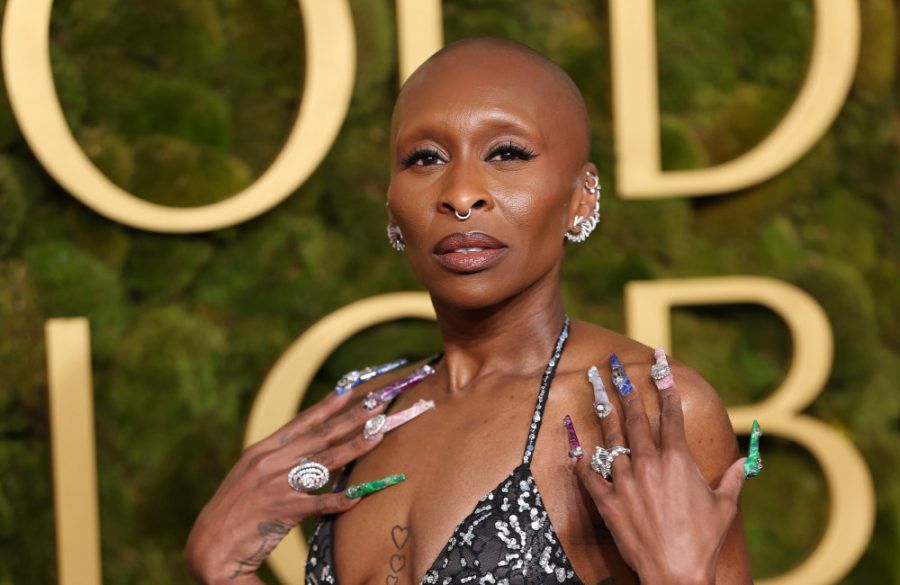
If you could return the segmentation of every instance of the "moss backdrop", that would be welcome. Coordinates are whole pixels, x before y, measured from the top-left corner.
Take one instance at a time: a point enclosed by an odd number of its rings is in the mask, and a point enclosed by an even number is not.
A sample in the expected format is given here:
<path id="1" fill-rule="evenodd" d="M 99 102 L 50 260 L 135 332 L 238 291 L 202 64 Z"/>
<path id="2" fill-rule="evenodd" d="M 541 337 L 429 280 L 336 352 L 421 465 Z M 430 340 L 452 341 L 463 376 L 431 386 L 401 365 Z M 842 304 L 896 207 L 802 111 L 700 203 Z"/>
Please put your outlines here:
<path id="1" fill-rule="evenodd" d="M 400 256 L 391 252 L 384 237 L 388 123 L 397 83 L 393 1 L 352 0 L 359 56 L 353 100 L 340 136 L 315 174 L 289 199 L 265 215 L 232 228 L 197 235 L 163 235 L 126 228 L 89 210 L 54 184 L 31 155 L 3 98 L 0 114 L 0 584 L 55 583 L 52 495 L 42 326 L 49 317 L 83 315 L 91 320 L 104 577 L 107 583 L 188 583 L 180 553 L 193 518 L 238 454 L 249 404 L 269 368 L 292 339 L 326 313 L 371 294 L 419 288 Z M 897 107 L 897 4 L 889 0 L 861 0 L 863 30 L 859 69 L 849 98 L 828 134 L 791 169 L 753 188 L 712 198 L 641 201 L 616 199 L 611 130 L 607 8 L 599 1 L 444 0 L 445 40 L 477 35 L 501 35 L 528 43 L 563 64 L 583 90 L 592 113 L 595 159 L 604 183 L 604 222 L 588 244 L 570 247 L 564 291 L 570 314 L 622 330 L 622 285 L 633 279 L 743 274 L 768 275 L 804 287 L 824 306 L 835 330 L 836 358 L 827 389 L 808 411 L 850 438 L 865 455 L 878 490 L 877 532 L 846 583 L 900 583 L 900 479 L 895 472 L 900 454 L 900 197 L 900 124 Z M 68 0 L 53 7 L 52 52 L 56 84 L 70 125 L 87 154 L 112 180 L 147 200 L 185 207 L 222 199 L 252 182 L 277 153 L 299 102 L 303 68 L 302 27 L 294 0 Z M 663 162 L 668 169 L 696 168 L 733 158 L 766 136 L 793 99 L 805 71 L 814 17 L 810 0 L 658 0 Z M 750 306 L 675 311 L 673 351 L 704 374 L 732 405 L 758 400 L 776 386 L 788 365 L 790 346 L 784 326 L 772 314 Z M 745 496 L 748 535 L 756 576 L 775 575 L 794 565 L 814 545 L 825 520 L 827 495 L 814 461 L 800 449 L 770 437 L 763 479 L 749 484 Z M 319 399 L 346 369 L 401 355 L 417 357 L 433 351 L 440 341 L 430 323 L 403 322 L 370 329 L 344 345 L 321 370 L 308 399 Z"/>

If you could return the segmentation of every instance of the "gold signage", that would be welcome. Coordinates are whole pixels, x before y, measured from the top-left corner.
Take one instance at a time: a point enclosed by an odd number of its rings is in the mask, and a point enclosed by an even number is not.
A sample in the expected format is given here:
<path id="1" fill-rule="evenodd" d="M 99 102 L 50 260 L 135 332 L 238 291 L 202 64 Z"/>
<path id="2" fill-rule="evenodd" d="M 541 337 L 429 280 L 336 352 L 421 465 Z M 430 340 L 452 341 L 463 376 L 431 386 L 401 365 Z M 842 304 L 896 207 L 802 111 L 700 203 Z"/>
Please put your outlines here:
<path id="1" fill-rule="evenodd" d="M 355 73 L 356 48 L 351 14 L 347 0 L 298 0 L 303 20 L 307 59 L 303 99 L 296 119 L 281 150 L 269 167 L 254 183 L 226 200 L 207 205 L 185 208 L 161 205 L 141 199 L 114 184 L 93 165 L 73 136 L 66 122 L 53 82 L 49 48 L 49 34 L 52 0 L 7 0 L 2 35 L 3 71 L 11 107 L 24 137 L 42 166 L 60 185 L 90 208 L 112 220 L 137 228 L 164 233 L 189 233 L 220 229 L 251 219 L 269 210 L 293 193 L 321 163 L 334 141 L 348 110 Z"/>
<path id="2" fill-rule="evenodd" d="M 815 0 L 815 27 L 810 63 L 805 81 L 793 105 L 775 129 L 758 145 L 736 159 L 710 168 L 694 170 L 661 171 L 660 152 L 657 59 L 654 0 L 610 0 L 613 113 L 618 195 L 624 198 L 648 198 L 711 195 L 738 190 L 760 182 L 782 172 L 812 148 L 832 123 L 845 100 L 855 72 L 858 56 L 860 29 L 859 7 L 856 0 Z"/>

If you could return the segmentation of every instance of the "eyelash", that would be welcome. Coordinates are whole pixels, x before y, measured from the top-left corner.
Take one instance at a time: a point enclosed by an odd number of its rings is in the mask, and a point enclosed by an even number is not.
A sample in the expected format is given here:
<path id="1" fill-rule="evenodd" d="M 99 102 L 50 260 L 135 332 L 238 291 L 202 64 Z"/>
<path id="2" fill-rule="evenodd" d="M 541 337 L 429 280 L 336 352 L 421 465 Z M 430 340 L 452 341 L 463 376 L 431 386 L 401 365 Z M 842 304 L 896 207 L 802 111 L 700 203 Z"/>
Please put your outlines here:
<path id="1" fill-rule="evenodd" d="M 512 158 L 503 159 L 499 162 L 506 162 L 516 159 L 526 161 L 533 159 L 537 156 L 532 150 L 518 146 L 510 142 L 506 144 L 496 147 L 487 155 L 486 160 L 490 160 L 499 155 L 504 154 L 512 154 Z M 428 158 L 439 159 L 440 155 L 436 150 L 428 148 L 420 148 L 413 151 L 401 160 L 401 163 L 404 168 L 408 168 Z M 428 166 L 423 163 L 421 166 Z"/>
<path id="2" fill-rule="evenodd" d="M 404 168 L 408 168 L 419 162 L 427 158 L 439 158 L 440 154 L 434 149 L 422 149 L 420 148 L 413 151 L 401 160 L 401 163 Z M 420 166 L 425 166 L 424 164 Z"/>
<path id="3" fill-rule="evenodd" d="M 532 150 L 518 146 L 510 142 L 509 143 L 496 147 L 489 153 L 487 159 L 489 160 L 500 154 L 504 154 L 506 153 L 514 155 L 515 159 L 526 161 L 533 159 L 536 155 Z M 500 159 L 505 162 L 513 159 Z"/>

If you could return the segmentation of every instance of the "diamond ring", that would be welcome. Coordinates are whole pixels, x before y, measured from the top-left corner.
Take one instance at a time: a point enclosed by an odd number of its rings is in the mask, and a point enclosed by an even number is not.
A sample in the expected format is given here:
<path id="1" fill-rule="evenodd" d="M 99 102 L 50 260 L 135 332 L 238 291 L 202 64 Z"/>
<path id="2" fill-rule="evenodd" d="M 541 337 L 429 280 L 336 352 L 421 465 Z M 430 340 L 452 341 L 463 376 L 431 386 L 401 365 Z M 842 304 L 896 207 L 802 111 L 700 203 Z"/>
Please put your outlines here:
<path id="1" fill-rule="evenodd" d="M 299 463 L 289 471 L 287 481 L 291 488 L 298 492 L 305 493 L 311 492 L 320 489 L 328 483 L 330 476 L 328 469 L 322 464 L 303 458 Z"/>
<path id="2" fill-rule="evenodd" d="M 595 451 L 591 459 L 591 468 L 605 479 L 610 479 L 612 470 L 612 465 L 615 459 L 620 455 L 627 455 L 631 453 L 630 449 L 623 446 L 615 446 L 608 450 L 600 446 L 596 446 Z"/>

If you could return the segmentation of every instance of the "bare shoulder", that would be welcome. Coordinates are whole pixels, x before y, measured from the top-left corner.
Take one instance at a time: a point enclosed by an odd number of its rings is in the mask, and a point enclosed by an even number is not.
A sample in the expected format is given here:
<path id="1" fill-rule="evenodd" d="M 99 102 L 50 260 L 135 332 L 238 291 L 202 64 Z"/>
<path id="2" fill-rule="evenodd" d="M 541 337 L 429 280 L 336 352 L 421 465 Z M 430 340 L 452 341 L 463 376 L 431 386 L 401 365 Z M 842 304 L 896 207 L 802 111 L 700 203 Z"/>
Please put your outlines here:
<path id="1" fill-rule="evenodd" d="M 705 478 L 711 483 L 717 483 L 722 473 L 738 456 L 736 437 L 723 404 L 716 390 L 694 369 L 669 354 L 668 359 L 682 402 L 686 434 L 691 451 Z M 658 428 L 659 403 L 658 392 L 650 376 L 650 369 L 654 362 L 654 349 L 622 334 L 582 321 L 573 322 L 571 341 L 573 345 L 567 351 L 571 360 L 567 365 L 567 373 L 571 376 L 573 372 L 584 380 L 584 372 L 592 365 L 597 365 L 611 395 L 615 394 L 611 380 L 610 355 L 615 353 L 623 365 L 634 387 L 641 397 L 654 431 Z M 586 403 L 581 392 L 565 392 L 566 398 L 572 401 L 570 408 L 593 408 L 590 402 Z M 612 396 L 615 406 L 622 412 L 616 396 Z"/>

